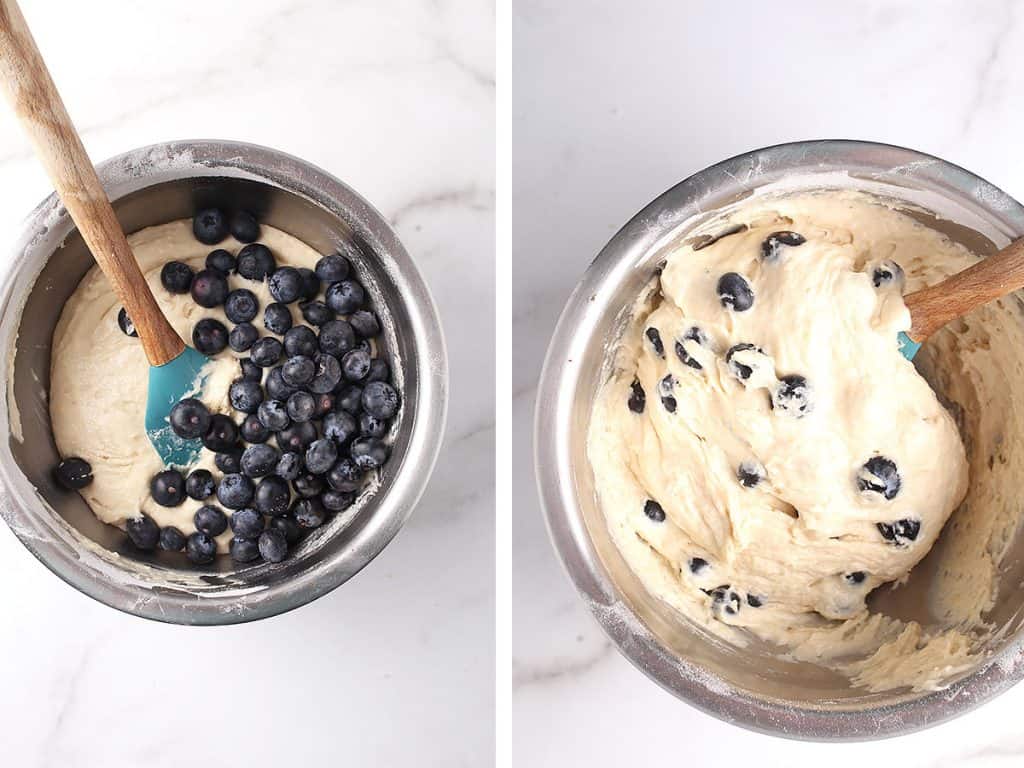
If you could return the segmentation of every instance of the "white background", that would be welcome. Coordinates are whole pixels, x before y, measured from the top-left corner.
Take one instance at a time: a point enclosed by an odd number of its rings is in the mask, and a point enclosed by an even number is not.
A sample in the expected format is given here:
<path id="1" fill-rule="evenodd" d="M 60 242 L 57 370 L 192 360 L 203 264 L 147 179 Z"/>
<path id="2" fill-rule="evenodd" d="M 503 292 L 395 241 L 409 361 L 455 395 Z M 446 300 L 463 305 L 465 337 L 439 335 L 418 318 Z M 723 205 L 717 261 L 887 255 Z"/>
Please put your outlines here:
<path id="1" fill-rule="evenodd" d="M 502 71 L 508 177 L 502 176 L 501 219 L 508 222 L 513 280 L 513 488 L 511 600 L 512 703 L 509 733 L 514 765 L 545 766 L 697 765 L 818 766 L 1017 766 L 1024 755 L 1024 686 L 960 719 L 910 737 L 869 744 L 839 745 L 804 744 L 750 733 L 704 715 L 656 687 L 617 654 L 581 604 L 552 552 L 539 512 L 530 463 L 530 429 L 536 381 L 546 345 L 561 307 L 588 263 L 620 226 L 658 194 L 696 171 L 729 156 L 774 143 L 812 138 L 857 138 L 891 142 L 933 153 L 969 168 L 1021 199 L 1024 195 L 1024 72 L 1018 52 L 1024 44 L 1024 5 L 1007 2 L 702 2 L 514 0 L 503 38 L 507 46 Z"/>
<path id="2" fill-rule="evenodd" d="M 395 541 L 359 575 L 335 592 L 290 614 L 240 627 L 173 628 L 118 613 L 72 590 L 31 557 L 5 526 L 0 526 L 0 764 L 10 767 L 237 765 L 482 766 L 493 760 L 493 442 L 494 16 L 488 0 L 361 0 L 156 2 L 23 0 L 23 9 L 94 160 L 155 141 L 221 137 L 265 144 L 312 161 L 352 185 L 386 215 L 425 274 L 441 312 L 450 354 L 452 384 L 447 442 L 425 497 Z M 50 189 L 5 105 L 0 110 L 0 247 L 10 249 L 24 217 Z"/>

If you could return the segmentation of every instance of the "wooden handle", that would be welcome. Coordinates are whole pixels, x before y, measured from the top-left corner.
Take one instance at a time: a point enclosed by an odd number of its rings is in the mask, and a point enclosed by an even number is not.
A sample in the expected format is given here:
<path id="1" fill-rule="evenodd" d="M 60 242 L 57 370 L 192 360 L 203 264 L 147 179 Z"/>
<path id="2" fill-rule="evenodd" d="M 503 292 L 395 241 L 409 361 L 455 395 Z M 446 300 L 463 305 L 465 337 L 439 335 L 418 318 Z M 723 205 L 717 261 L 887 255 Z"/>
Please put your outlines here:
<path id="1" fill-rule="evenodd" d="M 1020 238 L 991 256 L 937 284 L 903 297 L 911 315 L 912 325 L 908 334 L 914 341 L 921 342 L 952 320 L 967 314 L 974 309 L 987 303 L 1024 287 L 1024 238 Z"/>
<path id="2" fill-rule="evenodd" d="M 97 262 L 112 284 L 137 330 L 149 362 L 156 367 L 177 357 L 184 350 L 184 342 L 164 316 L 141 272 L 81 141 L 72 123 L 15 0 L 0 0 L 0 77 L 10 102 L 30 138 L 60 197 Z"/>

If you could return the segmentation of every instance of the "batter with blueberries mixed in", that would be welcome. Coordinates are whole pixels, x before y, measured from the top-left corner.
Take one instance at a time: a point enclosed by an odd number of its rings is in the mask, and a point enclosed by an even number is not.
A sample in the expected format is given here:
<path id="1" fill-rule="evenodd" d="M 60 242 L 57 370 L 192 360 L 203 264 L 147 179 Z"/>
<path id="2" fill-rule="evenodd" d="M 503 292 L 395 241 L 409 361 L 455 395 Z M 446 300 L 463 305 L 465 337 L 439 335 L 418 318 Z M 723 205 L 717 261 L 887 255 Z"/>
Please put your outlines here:
<path id="1" fill-rule="evenodd" d="M 750 201 L 671 254 L 615 351 L 612 374 L 599 393 L 589 427 L 588 452 L 602 509 L 617 545 L 649 590 L 704 627 L 738 644 L 753 635 L 782 647 L 794 658 L 822 663 L 874 691 L 899 686 L 932 688 L 972 664 L 973 642 L 984 628 L 980 613 L 991 603 L 999 524 L 984 520 L 975 526 L 991 535 L 960 547 L 963 581 L 947 568 L 943 596 L 932 612 L 949 620 L 929 628 L 869 611 L 865 598 L 880 585 L 901 582 L 929 551 L 968 492 L 968 478 L 986 461 L 985 475 L 963 505 L 993 508 L 992 455 L 1004 439 L 1000 427 L 966 417 L 979 456 L 969 462 L 956 422 L 921 375 L 897 350 L 896 335 L 911 324 L 901 293 L 965 268 L 977 257 L 927 227 L 863 194 L 836 192 Z M 967 371 L 980 347 L 944 331 L 934 340 L 935 354 L 965 354 L 959 373 Z M 982 396 L 976 383 L 946 383 L 964 402 Z M 995 318 L 1003 307 L 982 310 Z M 1009 423 L 1020 416 L 1007 409 Z"/>

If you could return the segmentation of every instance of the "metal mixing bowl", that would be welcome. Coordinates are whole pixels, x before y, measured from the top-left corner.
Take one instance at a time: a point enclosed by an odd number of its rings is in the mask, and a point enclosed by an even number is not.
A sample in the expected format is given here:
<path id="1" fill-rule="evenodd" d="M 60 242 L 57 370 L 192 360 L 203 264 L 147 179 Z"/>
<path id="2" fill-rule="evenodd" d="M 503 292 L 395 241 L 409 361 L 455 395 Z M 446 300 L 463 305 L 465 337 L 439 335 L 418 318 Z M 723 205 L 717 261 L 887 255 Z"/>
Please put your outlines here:
<path id="1" fill-rule="evenodd" d="M 1005 690 L 1023 675 L 1024 594 L 1020 592 L 1023 537 L 1004 560 L 997 605 L 987 618 L 1002 630 L 991 642 L 987 660 L 944 690 L 919 694 L 906 689 L 874 694 L 850 686 L 846 678 L 814 665 L 783 660 L 766 647 L 733 648 L 698 631 L 665 604 L 649 595 L 613 544 L 597 501 L 585 448 L 587 429 L 595 393 L 608 374 L 607 353 L 629 319 L 629 310 L 666 252 L 716 211 L 766 186 L 795 191 L 837 187 L 864 190 L 910 204 L 918 218 L 981 254 L 989 254 L 1024 232 L 1024 207 L 991 184 L 953 164 L 908 149 L 855 141 L 815 141 L 775 146 L 732 158 L 698 173 L 663 194 L 634 217 L 598 255 L 567 302 L 550 345 L 538 391 L 535 430 L 536 473 L 550 534 L 571 579 L 608 635 L 635 666 L 678 697 L 726 721 L 765 732 L 798 738 L 828 740 L 868 739 L 905 733 L 954 717 Z M 907 591 L 926 588 L 912 579 Z"/>
<path id="2" fill-rule="evenodd" d="M 132 151 L 102 163 L 97 169 L 125 232 L 192 216 L 196 209 L 211 206 L 252 210 L 263 222 L 291 234 L 322 253 L 333 252 L 342 241 L 352 243 L 363 255 L 355 268 L 383 322 L 382 340 L 403 400 L 390 458 L 371 487 L 353 507 L 310 534 L 282 563 L 235 566 L 224 556 L 210 569 L 190 569 L 181 553 L 139 554 L 118 528 L 101 523 L 77 494 L 61 490 L 50 477 L 57 460 L 47 402 L 52 335 L 63 306 L 94 261 L 58 199 L 52 195 L 33 212 L 9 262 L 9 272 L 0 289 L 0 369 L 6 372 L 0 404 L 0 429 L 12 434 L 0 447 L 0 513 L 21 541 L 51 570 L 74 587 L 111 606 L 139 616 L 182 624 L 232 624 L 274 615 L 314 600 L 346 581 L 373 559 L 398 532 L 424 490 L 441 445 L 447 402 L 447 361 L 438 313 L 419 271 L 384 218 L 353 190 L 320 169 L 294 157 L 266 148 L 233 142 L 199 141 L 161 144 Z"/>

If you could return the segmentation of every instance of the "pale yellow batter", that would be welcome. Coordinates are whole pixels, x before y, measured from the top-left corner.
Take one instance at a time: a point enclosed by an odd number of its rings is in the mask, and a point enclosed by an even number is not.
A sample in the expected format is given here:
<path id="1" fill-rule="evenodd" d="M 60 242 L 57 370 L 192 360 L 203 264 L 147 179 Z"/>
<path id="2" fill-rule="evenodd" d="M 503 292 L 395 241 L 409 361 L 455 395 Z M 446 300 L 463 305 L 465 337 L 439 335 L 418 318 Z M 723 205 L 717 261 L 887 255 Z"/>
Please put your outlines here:
<path id="1" fill-rule="evenodd" d="M 126 520 L 144 511 L 161 526 L 174 525 L 187 534 L 194 530 L 192 516 L 203 503 L 188 498 L 178 507 L 159 506 L 148 493 L 152 475 L 164 468 L 146 436 L 144 421 L 149 365 L 138 339 L 122 334 L 116 318 L 122 305 L 101 271 L 93 266 L 64 308 L 54 334 L 51 368 L 50 407 L 55 440 L 60 456 L 79 456 L 91 464 L 95 480 L 80 492 L 99 519 L 123 527 Z M 154 294 L 172 325 L 190 345 L 193 326 L 203 317 L 214 317 L 231 328 L 221 308 L 207 309 L 196 304 L 189 294 L 170 294 L 160 283 L 160 270 L 167 261 L 183 261 L 199 272 L 212 248 L 199 242 L 193 237 L 190 220 L 181 220 L 139 231 L 127 238 Z M 208 378 L 201 397 L 212 411 L 232 414 L 239 424 L 244 416 L 231 409 L 227 390 L 240 373 L 236 354 L 228 347 L 207 365 Z M 271 250 L 278 265 L 313 268 L 321 255 L 304 243 L 281 231 L 262 224 L 260 241 Z M 258 297 L 261 312 L 253 322 L 263 334 L 262 309 L 272 301 L 266 282 L 254 282 L 233 274 L 228 279 L 230 289 L 247 288 Z M 196 467 L 207 468 L 219 479 L 212 452 L 204 450 Z M 243 245 L 231 238 L 218 246 L 235 254 Z M 219 551 L 226 551 L 231 535 L 230 529 L 217 538 Z M 303 323 L 296 303 L 290 305 L 295 323 Z"/>
<path id="2" fill-rule="evenodd" d="M 1019 310 L 1004 301 L 985 308 L 928 342 L 917 363 L 956 406 L 969 449 L 966 454 L 953 418 L 918 372 L 897 350 L 896 334 L 910 325 L 900 292 L 930 284 L 973 263 L 977 257 L 934 231 L 864 195 L 836 192 L 752 201 L 713 225 L 713 233 L 743 227 L 707 246 L 693 239 L 670 255 L 656 287 L 638 301 L 635 317 L 616 350 L 612 376 L 599 393 L 589 428 L 588 451 L 602 508 L 619 549 L 650 591 L 700 625 L 737 644 L 754 635 L 779 646 L 790 656 L 841 671 L 871 690 L 938 687 L 976 663 L 977 643 L 989 630 L 981 616 L 992 604 L 997 567 L 1017 515 L 1003 500 L 1012 455 L 1006 443 L 1024 421 L 1005 384 L 1006 370 L 1020 368 Z M 939 619 L 927 628 L 868 610 L 864 600 L 879 585 L 901 581 L 926 556 L 957 507 L 972 523 L 956 519 L 939 548 L 931 613 Z M 718 282 L 727 272 L 740 275 L 753 296 L 749 309 L 723 305 Z M 895 465 L 899 487 L 871 474 L 881 457 Z M 989 354 L 990 333 L 1013 351 L 1002 356 Z"/>

